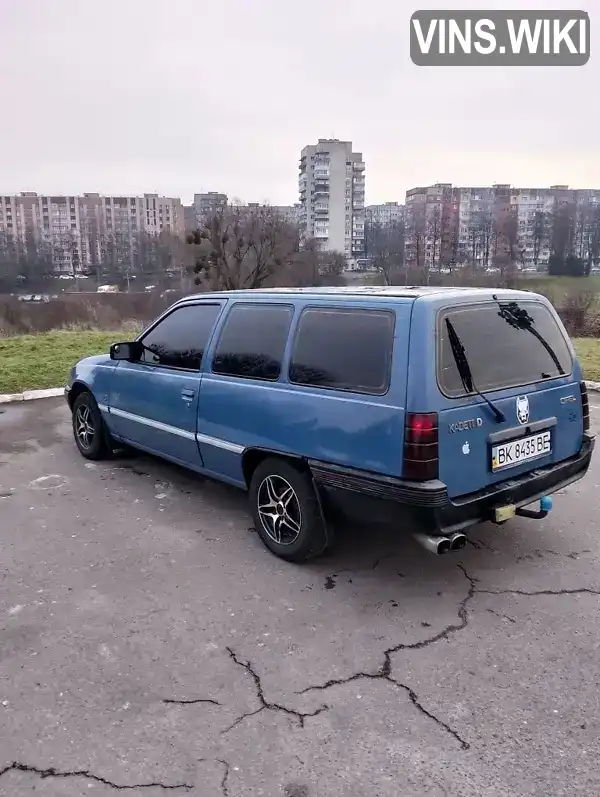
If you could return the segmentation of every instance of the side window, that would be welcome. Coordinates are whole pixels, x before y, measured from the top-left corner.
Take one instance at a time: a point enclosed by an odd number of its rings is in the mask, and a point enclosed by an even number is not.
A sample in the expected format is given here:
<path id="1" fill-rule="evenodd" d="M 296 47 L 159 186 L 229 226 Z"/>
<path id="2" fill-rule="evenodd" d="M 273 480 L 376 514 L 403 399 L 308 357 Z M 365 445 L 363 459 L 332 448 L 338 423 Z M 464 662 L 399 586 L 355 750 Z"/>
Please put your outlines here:
<path id="1" fill-rule="evenodd" d="M 289 378 L 292 383 L 370 394 L 383 394 L 388 390 L 393 347 L 394 315 L 388 311 L 354 309 L 315 308 L 305 310 L 300 318 L 289 370 Z"/>
<path id="2" fill-rule="evenodd" d="M 215 374 L 267 380 L 278 380 L 294 307 L 286 305 L 268 304 L 249 304 L 237 303 L 230 310 L 219 339 L 213 360 L 212 369 Z"/>
<path id="3" fill-rule="evenodd" d="M 199 370 L 204 352 L 220 310 L 220 304 L 199 304 L 179 307 L 163 319 L 142 339 L 145 348 L 140 361 L 150 364 L 190 370 Z"/>

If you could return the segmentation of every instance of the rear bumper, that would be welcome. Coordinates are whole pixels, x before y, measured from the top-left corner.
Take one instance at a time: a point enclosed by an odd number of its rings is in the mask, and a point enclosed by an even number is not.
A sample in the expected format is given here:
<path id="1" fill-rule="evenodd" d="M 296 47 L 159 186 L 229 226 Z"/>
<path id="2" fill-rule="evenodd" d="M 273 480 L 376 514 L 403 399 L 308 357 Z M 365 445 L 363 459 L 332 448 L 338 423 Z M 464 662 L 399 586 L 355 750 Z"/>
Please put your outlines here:
<path id="1" fill-rule="evenodd" d="M 416 519 L 430 532 L 448 534 L 494 518 L 494 508 L 508 504 L 523 507 L 582 478 L 588 470 L 596 440 L 590 435 L 584 435 L 584 440 L 579 452 L 574 457 L 544 468 L 537 469 L 517 478 L 507 480 L 481 491 L 450 499 L 444 484 L 438 480 L 421 483 L 411 482 L 317 462 L 309 462 L 315 480 L 318 485 L 329 490 L 349 492 L 367 499 L 376 499 L 409 509 Z"/>
<path id="2" fill-rule="evenodd" d="M 446 505 L 435 510 L 434 517 L 435 526 L 442 534 L 464 529 L 471 525 L 493 519 L 495 508 L 507 504 L 523 507 L 534 502 L 542 497 L 553 493 L 580 479 L 586 474 L 590 464 L 595 442 L 592 436 L 585 435 L 583 444 L 577 455 L 554 465 L 532 471 L 518 478 L 503 482 L 489 489 L 449 501 Z"/>

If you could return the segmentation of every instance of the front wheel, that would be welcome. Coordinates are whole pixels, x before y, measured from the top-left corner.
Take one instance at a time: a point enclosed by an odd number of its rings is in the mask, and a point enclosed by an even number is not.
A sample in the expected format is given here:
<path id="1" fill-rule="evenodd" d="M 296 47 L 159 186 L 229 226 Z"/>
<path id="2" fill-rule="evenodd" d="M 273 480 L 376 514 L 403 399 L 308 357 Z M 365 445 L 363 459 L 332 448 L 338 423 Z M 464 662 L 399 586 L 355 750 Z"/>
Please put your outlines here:
<path id="1" fill-rule="evenodd" d="M 272 553 L 285 560 L 299 563 L 322 554 L 329 545 L 328 534 L 317 494 L 310 475 L 300 470 L 284 459 L 269 458 L 258 465 L 252 477 L 249 490 L 250 502 L 256 530 L 264 544 Z"/>
<path id="2" fill-rule="evenodd" d="M 110 456 L 111 450 L 108 443 L 106 430 L 100 410 L 92 394 L 86 391 L 79 394 L 73 403 L 72 419 L 74 439 L 80 452 L 87 460 L 100 460 Z"/>

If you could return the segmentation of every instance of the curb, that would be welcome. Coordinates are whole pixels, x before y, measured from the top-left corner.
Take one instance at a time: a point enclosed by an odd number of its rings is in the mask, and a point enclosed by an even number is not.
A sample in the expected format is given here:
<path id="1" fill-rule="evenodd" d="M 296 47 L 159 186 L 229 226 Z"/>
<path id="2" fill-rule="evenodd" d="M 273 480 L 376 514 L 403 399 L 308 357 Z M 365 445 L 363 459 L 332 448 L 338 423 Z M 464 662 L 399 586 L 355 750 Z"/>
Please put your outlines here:
<path id="1" fill-rule="evenodd" d="M 36 390 L 28 390 L 21 393 L 11 394 L 0 394 L 0 404 L 10 403 L 14 402 L 35 400 L 39 399 L 57 397 L 64 395 L 64 387 L 59 388 L 55 388 Z M 600 392 L 600 382 L 585 381 L 586 386 L 589 392 Z"/>
<path id="2" fill-rule="evenodd" d="M 21 393 L 9 394 L 0 394 L 0 404 L 41 399 L 46 398 L 64 396 L 64 387 L 60 388 L 56 388 L 33 390 L 28 390 Z"/>

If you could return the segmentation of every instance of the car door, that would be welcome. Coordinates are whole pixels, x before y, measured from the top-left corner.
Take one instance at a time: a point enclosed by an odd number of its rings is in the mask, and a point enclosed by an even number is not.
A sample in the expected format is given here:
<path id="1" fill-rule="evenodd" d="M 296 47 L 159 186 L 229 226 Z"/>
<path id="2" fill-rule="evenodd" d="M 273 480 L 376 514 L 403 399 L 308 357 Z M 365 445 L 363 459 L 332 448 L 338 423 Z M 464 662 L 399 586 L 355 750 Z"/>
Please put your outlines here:
<path id="1" fill-rule="evenodd" d="M 200 301 L 177 306 L 163 317 L 140 338 L 145 348 L 138 362 L 120 361 L 114 373 L 108 403 L 112 429 L 122 440 L 191 468 L 202 468 L 202 461 L 196 437 L 197 412 L 202 358 L 222 307 L 222 303 Z"/>

